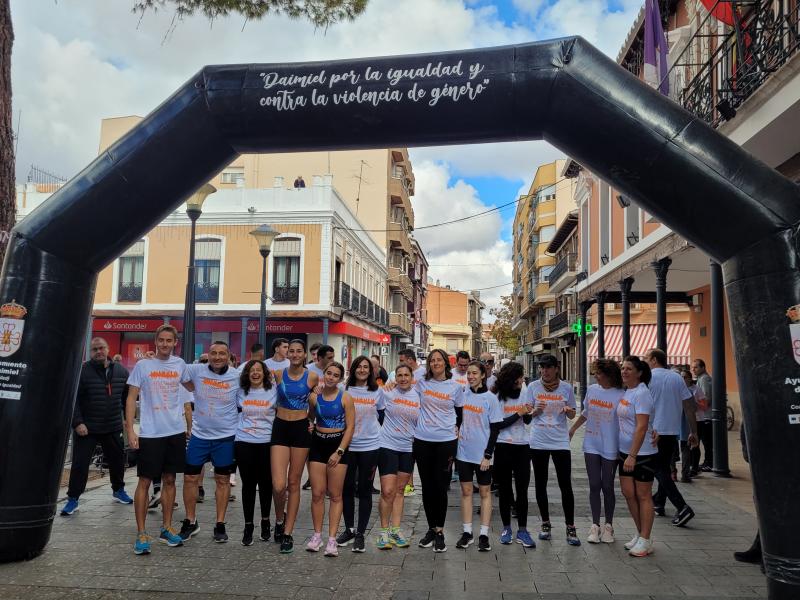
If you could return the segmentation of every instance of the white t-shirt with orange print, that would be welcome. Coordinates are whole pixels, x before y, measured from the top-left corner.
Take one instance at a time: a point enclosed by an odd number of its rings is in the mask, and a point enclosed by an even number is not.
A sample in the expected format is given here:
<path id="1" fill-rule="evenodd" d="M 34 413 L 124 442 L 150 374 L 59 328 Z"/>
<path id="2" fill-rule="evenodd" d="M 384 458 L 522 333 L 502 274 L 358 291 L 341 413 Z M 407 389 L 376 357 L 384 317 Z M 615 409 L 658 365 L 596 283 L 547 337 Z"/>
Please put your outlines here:
<path id="1" fill-rule="evenodd" d="M 626 454 L 630 453 L 637 422 L 636 415 L 645 414 L 649 416 L 647 431 L 637 455 L 642 456 L 656 454 L 659 450 L 651 443 L 653 428 L 654 402 L 650 391 L 644 383 L 640 383 L 636 388 L 626 390 L 617 407 L 617 415 L 619 427 L 619 451 Z"/>
<path id="2" fill-rule="evenodd" d="M 456 428 L 456 407 L 462 407 L 464 402 L 464 387 L 452 379 L 438 381 L 433 379 L 427 380 L 423 379 L 416 382 L 415 387 L 420 396 L 420 413 L 414 437 L 424 441 L 443 442 L 457 439 Z"/>
<path id="3" fill-rule="evenodd" d="M 624 394 L 624 389 L 614 388 L 606 389 L 596 383 L 588 388 L 583 404 L 584 408 L 581 414 L 586 420 L 583 447 L 583 453 L 599 455 L 608 460 L 614 460 L 618 459 L 619 437 L 619 427 L 617 417 L 617 406 Z"/>
<path id="4" fill-rule="evenodd" d="M 233 437 L 236 433 L 239 421 L 237 396 L 240 389 L 240 375 L 237 370 L 229 367 L 223 374 L 214 373 L 207 364 L 193 364 L 187 366 L 184 381 L 191 381 L 194 385 L 194 407 L 192 425 L 192 435 L 201 439 L 212 440 Z"/>
<path id="5" fill-rule="evenodd" d="M 533 417 L 531 427 L 530 447 L 534 449 L 549 450 L 570 450 L 568 419 L 563 411 L 564 407 L 576 408 L 576 403 L 572 386 L 564 381 L 560 381 L 558 387 L 552 392 L 545 389 L 540 380 L 536 380 L 529 385 L 527 389 L 528 399 L 535 409 L 538 403 L 544 401 L 545 405 L 544 412 Z"/>
<path id="6" fill-rule="evenodd" d="M 170 356 L 166 361 L 157 358 L 143 359 L 137 362 L 127 381 L 128 385 L 139 387 L 140 415 L 140 426 L 139 437 L 148 438 L 160 438 L 186 432 L 186 423 L 184 415 L 184 396 L 181 392 L 181 382 L 184 378 L 187 365 L 180 357 Z"/>
<path id="7" fill-rule="evenodd" d="M 464 395 L 463 420 L 459 430 L 457 454 L 456 458 L 461 461 L 475 464 L 479 464 L 483 458 L 490 435 L 491 423 L 499 423 L 503 421 L 503 412 L 496 395 L 490 392 L 476 393 L 467 388 Z"/>

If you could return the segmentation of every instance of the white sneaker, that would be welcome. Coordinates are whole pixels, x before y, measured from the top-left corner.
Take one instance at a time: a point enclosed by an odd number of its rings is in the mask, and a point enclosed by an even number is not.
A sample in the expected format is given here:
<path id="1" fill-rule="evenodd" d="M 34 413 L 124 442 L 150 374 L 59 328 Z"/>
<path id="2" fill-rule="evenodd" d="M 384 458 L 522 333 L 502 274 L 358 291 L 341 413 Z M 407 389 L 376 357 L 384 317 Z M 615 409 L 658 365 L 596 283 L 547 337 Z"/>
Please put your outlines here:
<path id="1" fill-rule="evenodd" d="M 600 543 L 600 528 L 598 525 L 594 524 L 590 527 L 590 531 L 587 537 L 587 542 L 594 544 Z"/>
<path id="2" fill-rule="evenodd" d="M 629 555 L 637 557 L 644 557 L 650 554 L 652 554 L 653 550 L 652 541 L 644 538 L 640 537 L 635 546 L 629 550 Z"/>
<path id="3" fill-rule="evenodd" d="M 613 526 L 609 523 L 606 523 L 603 528 L 602 533 L 600 539 L 603 543 L 613 543 L 615 542 Z"/>
<path id="4" fill-rule="evenodd" d="M 637 543 L 639 539 L 639 538 L 638 534 L 632 538 L 630 542 L 626 543 L 624 546 L 626 550 L 631 550 Z"/>

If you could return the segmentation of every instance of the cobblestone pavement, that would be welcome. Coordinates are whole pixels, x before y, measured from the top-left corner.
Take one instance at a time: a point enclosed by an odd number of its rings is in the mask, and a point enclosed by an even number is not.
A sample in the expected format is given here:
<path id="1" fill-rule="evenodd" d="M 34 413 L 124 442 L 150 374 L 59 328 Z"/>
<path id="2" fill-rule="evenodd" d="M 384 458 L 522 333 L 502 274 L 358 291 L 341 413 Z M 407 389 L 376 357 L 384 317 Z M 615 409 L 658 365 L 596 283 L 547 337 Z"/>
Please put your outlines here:
<path id="1" fill-rule="evenodd" d="M 756 566 L 740 564 L 731 559 L 733 550 L 748 548 L 756 528 L 746 467 L 737 459 L 738 436 L 730 435 L 732 466 L 736 479 L 719 479 L 707 474 L 680 488 L 698 516 L 684 529 L 672 527 L 667 519 L 657 517 L 654 532 L 656 554 L 642 560 L 628 557 L 622 546 L 634 534 L 623 498 L 618 495 L 615 544 L 587 545 L 585 537 L 589 524 L 588 487 L 581 452 L 573 451 L 573 479 L 576 501 L 576 518 L 583 545 L 577 548 L 566 545 L 557 485 L 551 472 L 550 494 L 554 539 L 528 551 L 518 545 L 502 546 L 497 540 L 501 526 L 495 510 L 492 526 L 493 551 L 479 554 L 474 545 L 464 552 L 454 547 L 460 531 L 456 484 L 451 492 L 447 531 L 448 551 L 439 555 L 415 545 L 426 528 L 420 493 L 406 500 L 405 533 L 412 533 L 413 546 L 405 550 L 377 551 L 373 535 L 368 531 L 367 553 L 355 554 L 346 549 L 335 559 L 302 551 L 303 541 L 310 533 L 310 492 L 303 492 L 300 522 L 295 532 L 296 550 L 291 556 L 280 555 L 276 544 L 257 541 L 250 547 L 240 546 L 243 519 L 240 502 L 231 503 L 228 516 L 229 544 L 215 544 L 211 538 L 213 515 L 213 479 L 206 478 L 207 502 L 198 506 L 202 531 L 183 547 L 169 548 L 154 542 L 151 556 L 135 556 L 132 551 L 135 529 L 132 507 L 112 503 L 107 481 L 100 480 L 81 499 L 81 509 L 70 518 L 56 517 L 50 544 L 40 557 L 29 562 L 0 565 L 0 599 L 176 599 L 251 598 L 436 600 L 445 598 L 495 600 L 596 600 L 612 598 L 653 599 L 738 597 L 752 599 L 766 597 L 766 581 Z M 540 518 L 530 489 L 530 529 L 536 529 Z M 157 531 L 158 515 L 149 513 L 150 532 Z M 132 469 L 127 479 L 129 492 L 135 487 Z M 175 518 L 184 517 L 180 506 Z M 373 514 L 377 517 L 377 495 Z"/>

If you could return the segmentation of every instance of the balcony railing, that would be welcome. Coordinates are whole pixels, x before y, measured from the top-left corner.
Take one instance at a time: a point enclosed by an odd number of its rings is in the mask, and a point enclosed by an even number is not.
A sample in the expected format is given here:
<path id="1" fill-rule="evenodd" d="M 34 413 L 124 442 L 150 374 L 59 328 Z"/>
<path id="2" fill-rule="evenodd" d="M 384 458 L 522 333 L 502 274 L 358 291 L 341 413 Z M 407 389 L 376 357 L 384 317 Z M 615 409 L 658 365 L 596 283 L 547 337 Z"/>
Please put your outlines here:
<path id="1" fill-rule="evenodd" d="M 407 315 L 402 313 L 389 313 L 389 327 L 403 330 L 405 332 L 411 332 L 410 321 Z"/>
<path id="2" fill-rule="evenodd" d="M 548 324 L 549 328 L 549 332 L 554 333 L 569 327 L 575 318 L 575 313 L 571 311 L 564 311 L 557 314 L 550 319 Z"/>
<path id="3" fill-rule="evenodd" d="M 737 108 L 746 100 L 774 73 L 800 50 L 800 9 L 795 0 L 763 0 L 737 3 L 742 15 L 738 24 L 730 31 L 720 35 L 707 33 L 709 14 L 676 60 L 668 76 L 680 89 L 678 100 L 685 108 L 713 126 L 719 125 L 722 120 L 730 120 L 735 116 Z M 700 48 L 711 48 L 712 53 L 704 52 Z M 718 25 L 711 18 L 712 30 Z"/>
<path id="4" fill-rule="evenodd" d="M 557 282 L 559 278 L 567 272 L 576 270 L 576 261 L 577 257 L 576 253 L 566 253 L 554 267 L 552 271 L 550 272 L 548 280 L 551 288 Z"/>
<path id="5" fill-rule="evenodd" d="M 198 303 L 218 303 L 219 299 L 219 284 L 216 282 L 204 282 L 202 283 L 197 283 L 195 290 L 195 301 Z"/>
<path id="6" fill-rule="evenodd" d="M 299 285 L 293 285 L 281 286 L 275 285 L 273 288 L 272 298 L 274 304 L 299 304 Z"/>
<path id="7" fill-rule="evenodd" d="M 533 337 L 533 341 L 535 342 L 549 337 L 549 325 L 537 325 L 534 329 Z"/>
<path id="8" fill-rule="evenodd" d="M 142 298 L 142 291 L 143 287 L 142 283 L 126 282 L 120 282 L 118 288 L 118 302 L 141 302 Z"/>
<path id="9" fill-rule="evenodd" d="M 351 289 L 349 285 L 343 282 L 341 284 L 340 298 L 340 302 L 339 306 L 343 307 L 345 309 L 349 310 L 351 301 Z"/>

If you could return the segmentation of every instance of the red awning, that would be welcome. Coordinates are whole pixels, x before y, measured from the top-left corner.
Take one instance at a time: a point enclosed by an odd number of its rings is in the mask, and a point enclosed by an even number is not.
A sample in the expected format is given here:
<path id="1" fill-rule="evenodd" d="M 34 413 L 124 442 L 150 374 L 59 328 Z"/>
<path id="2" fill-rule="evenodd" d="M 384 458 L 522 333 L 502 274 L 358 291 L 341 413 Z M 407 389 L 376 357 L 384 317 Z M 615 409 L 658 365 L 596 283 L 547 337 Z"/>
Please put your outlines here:
<path id="1" fill-rule="evenodd" d="M 708 12 L 709 12 L 718 20 L 727 25 L 732 26 L 734 25 L 734 15 L 731 1 L 726 0 L 701 0 L 702 3 Z"/>
<path id="2" fill-rule="evenodd" d="M 691 343 L 690 328 L 688 323 L 673 323 L 667 325 L 667 337 L 668 361 L 670 365 L 689 365 L 691 358 Z M 643 356 L 648 349 L 656 347 L 657 341 L 657 332 L 655 324 L 637 324 L 630 327 L 630 354 L 636 356 Z M 605 357 L 622 360 L 622 328 L 618 325 L 605 326 Z M 595 335 L 588 350 L 588 360 L 592 361 L 598 357 L 597 344 L 597 335 Z"/>

